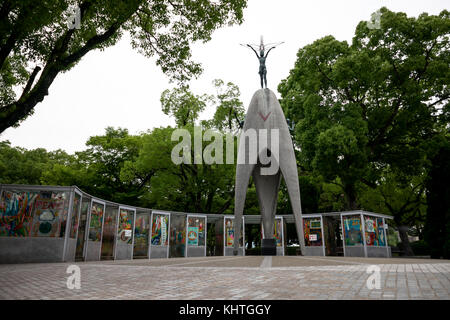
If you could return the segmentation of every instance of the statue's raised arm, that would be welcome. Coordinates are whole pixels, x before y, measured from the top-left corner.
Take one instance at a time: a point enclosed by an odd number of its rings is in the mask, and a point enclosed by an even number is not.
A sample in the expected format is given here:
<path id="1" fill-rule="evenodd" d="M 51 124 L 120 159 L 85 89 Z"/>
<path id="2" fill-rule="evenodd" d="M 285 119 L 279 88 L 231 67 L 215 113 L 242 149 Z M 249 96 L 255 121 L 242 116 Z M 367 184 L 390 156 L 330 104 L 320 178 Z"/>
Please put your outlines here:
<path id="1" fill-rule="evenodd" d="M 249 44 L 246 45 L 254 52 L 258 59 L 260 57 L 255 49 Z"/>
<path id="2" fill-rule="evenodd" d="M 268 55 L 271 50 L 275 48 L 275 46 L 274 46 L 270 48 L 265 55 L 265 57 L 266 59 Z"/>

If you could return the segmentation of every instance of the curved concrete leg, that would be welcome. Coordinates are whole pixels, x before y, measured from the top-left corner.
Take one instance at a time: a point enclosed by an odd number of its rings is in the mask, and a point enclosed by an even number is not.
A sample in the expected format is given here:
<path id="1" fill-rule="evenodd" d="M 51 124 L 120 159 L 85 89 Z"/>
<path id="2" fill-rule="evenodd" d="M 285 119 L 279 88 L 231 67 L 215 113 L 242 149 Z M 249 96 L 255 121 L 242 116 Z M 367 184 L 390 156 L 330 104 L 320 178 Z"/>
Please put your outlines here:
<path id="1" fill-rule="evenodd" d="M 281 180 L 281 172 L 279 171 L 274 175 L 260 175 L 260 166 L 256 166 L 255 170 L 253 172 L 253 179 L 255 183 L 256 191 L 260 208 L 263 226 L 264 226 L 264 233 L 263 235 L 264 239 L 272 239 L 274 231 L 274 219 L 276 212 L 278 193 Z"/>
<path id="2" fill-rule="evenodd" d="M 238 164 L 236 170 L 235 196 L 235 204 L 234 213 L 235 217 L 234 222 L 234 247 L 233 254 L 238 255 L 239 244 L 239 240 L 241 233 L 241 228 L 243 211 L 250 177 L 255 168 L 255 164 Z"/>
<path id="3" fill-rule="evenodd" d="M 295 160 L 295 155 L 283 154 L 285 155 L 280 155 L 280 169 L 283 175 L 287 188 L 294 216 L 297 234 L 302 254 L 302 256 L 305 252 L 304 238 L 302 216 L 299 182 L 297 168 Z"/>

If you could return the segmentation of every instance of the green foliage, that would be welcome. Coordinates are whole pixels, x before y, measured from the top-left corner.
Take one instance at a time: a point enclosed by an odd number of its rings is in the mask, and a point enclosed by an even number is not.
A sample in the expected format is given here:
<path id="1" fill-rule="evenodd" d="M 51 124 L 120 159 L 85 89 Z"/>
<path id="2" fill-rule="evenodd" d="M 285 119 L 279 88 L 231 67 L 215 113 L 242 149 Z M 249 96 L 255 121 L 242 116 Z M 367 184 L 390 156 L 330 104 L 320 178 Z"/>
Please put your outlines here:
<path id="1" fill-rule="evenodd" d="M 340 179 L 338 178 L 330 183 L 327 183 L 323 181 L 320 184 L 320 178 L 316 178 L 319 180 L 320 190 L 319 212 L 333 212 L 344 211 L 347 207 L 347 202 L 341 186 Z"/>
<path id="2" fill-rule="evenodd" d="M 191 139 L 191 154 L 190 163 L 183 163 L 175 166 L 171 160 L 171 152 L 178 141 L 172 141 L 173 128 L 163 128 L 155 129 L 144 137 L 144 144 L 139 156 L 135 163 L 126 163 L 126 170 L 131 168 L 136 172 L 153 173 L 150 191 L 142 197 L 142 203 L 151 207 L 169 208 L 173 210 L 199 212 L 231 213 L 232 204 L 234 196 L 234 184 L 235 166 L 224 164 L 195 164 L 193 157 L 195 151 L 194 136 L 194 127 L 197 123 L 199 115 L 209 103 L 217 108 L 213 119 L 201 122 L 204 129 L 216 129 L 218 133 L 224 133 L 225 123 L 231 123 L 230 115 L 235 112 L 239 115 L 243 114 L 242 104 L 239 100 L 239 88 L 229 81 L 225 89 L 223 80 L 215 80 L 214 84 L 217 90 L 217 95 L 211 96 L 206 94 L 196 95 L 191 92 L 187 86 L 164 91 L 161 96 L 162 108 L 163 112 L 174 117 L 178 128 L 182 128 L 189 131 Z M 223 154 L 226 155 L 226 138 L 223 134 L 222 138 Z M 210 142 L 203 141 L 201 150 L 203 155 Z M 234 157 L 237 157 L 237 146 L 234 137 Z"/>
<path id="3" fill-rule="evenodd" d="M 139 195 L 143 188 L 144 182 L 149 177 L 136 175 L 126 180 L 121 177 L 121 172 L 124 168 L 127 161 L 134 161 L 137 157 L 142 144 L 142 136 L 133 136 L 129 135 L 128 130 L 120 128 L 116 129 L 109 127 L 105 129 L 105 135 L 101 136 L 94 136 L 89 139 L 86 144 L 89 147 L 84 151 L 78 152 L 74 155 L 70 157 L 67 163 L 56 163 L 52 168 L 42 173 L 41 183 L 55 185 L 76 185 L 87 192 L 102 198 L 122 203 L 133 204 L 137 204 Z"/>
<path id="4" fill-rule="evenodd" d="M 307 172 L 299 172 L 299 181 L 302 211 L 304 213 L 315 213 L 319 212 L 319 208 L 321 187 L 320 183 L 311 175 Z M 277 214 L 283 215 L 292 213 L 292 209 L 286 185 L 283 178 L 282 180 L 278 197 L 277 210 Z M 256 202 L 256 207 L 258 211 L 256 214 L 259 214 L 259 208 Z"/>
<path id="5" fill-rule="evenodd" d="M 174 117 L 177 126 L 182 127 L 189 125 L 194 125 L 200 114 L 205 109 L 207 102 L 212 98 L 206 95 L 196 95 L 191 92 L 188 87 L 179 87 L 181 88 L 176 88 L 171 91 L 168 89 L 164 90 L 160 98 L 163 113 Z"/>
<path id="6" fill-rule="evenodd" d="M 430 248 L 427 242 L 423 240 L 419 240 L 411 243 L 411 247 L 413 251 L 416 256 L 426 256 L 430 255 Z"/>
<path id="7" fill-rule="evenodd" d="M 424 179 L 426 178 L 425 174 L 414 176 L 405 176 L 398 172 L 394 172 L 385 170 L 381 179 L 375 188 L 370 188 L 365 185 L 361 186 L 359 199 L 362 207 L 372 211 L 394 216 L 394 222 L 399 226 L 403 225 L 412 226 L 419 228 L 423 228 L 425 221 L 426 204 Z"/>
<path id="8" fill-rule="evenodd" d="M 191 60 L 191 44 L 198 41 L 209 41 L 214 30 L 223 26 L 243 23 L 243 10 L 246 6 L 246 0 L 225 0 L 212 2 L 208 0 L 160 0 L 156 1 L 138 0 L 101 0 L 91 1 L 59 0 L 40 1 L 26 0 L 17 1 L 5 0 L 0 3 L 0 133 L 12 126 L 16 126 L 33 112 L 35 105 L 43 100 L 48 93 L 48 89 L 58 74 L 69 70 L 75 65 L 90 51 L 98 49 L 102 50 L 117 43 L 126 32 L 130 35 L 132 47 L 147 57 L 156 56 L 156 64 L 173 80 L 184 83 L 192 77 L 198 76 L 202 72 L 201 65 Z M 78 3 L 80 11 L 80 28 L 69 28 L 68 23 L 74 8 Z M 17 97 L 14 90 L 20 85 L 24 86 L 21 95 Z"/>
<path id="9" fill-rule="evenodd" d="M 287 79 L 282 81 L 278 88 L 282 96 L 281 103 L 287 117 L 296 121 L 295 143 L 301 150 L 298 159 L 302 167 L 329 182 L 339 185 L 346 198 L 345 209 L 354 209 L 360 207 L 359 190 L 376 189 L 383 181 L 385 172 L 398 172 L 397 176 L 422 177 L 430 155 L 435 151 L 431 137 L 444 134 L 450 99 L 449 82 L 450 44 L 449 40 L 450 20 L 448 11 L 444 10 L 437 16 L 430 16 L 425 13 L 416 18 L 408 18 L 404 13 L 394 13 L 382 7 L 381 29 L 369 29 L 365 21 L 359 22 L 351 45 L 327 36 L 299 50 L 296 63 Z"/>
<path id="10" fill-rule="evenodd" d="M 125 204 L 189 212 L 224 213 L 233 213 L 235 164 L 185 164 L 177 165 L 173 163 L 171 157 L 173 148 L 180 142 L 171 140 L 175 127 L 160 127 L 139 135 L 130 135 L 127 129 L 107 127 L 104 135 L 90 137 L 86 144 L 88 148 L 73 155 L 68 155 L 60 151 L 47 153 L 43 148 L 30 151 L 19 148 L 12 148 L 7 141 L 1 143 L 0 165 L 1 183 L 45 184 L 56 185 L 76 185 L 86 192 L 101 198 Z M 163 111 L 175 118 L 179 128 L 187 129 L 191 136 L 191 158 L 194 153 L 194 125 L 197 121 L 199 113 L 205 108 L 208 95 L 196 96 L 186 87 L 170 91 L 166 90 L 161 97 Z M 255 211 L 252 204 L 256 202 L 256 193 L 253 186 L 253 196 L 249 197 L 250 204 L 249 211 Z M 225 92 L 224 96 L 213 98 L 217 101 L 228 101 L 229 94 Z M 232 88 L 234 93 L 239 92 L 236 86 L 229 82 L 227 89 Z M 204 153 L 210 142 L 203 141 L 201 149 Z M 234 157 L 237 158 L 237 142 L 234 136 Z M 242 103 L 235 96 L 233 104 L 239 107 Z M 226 137 L 222 136 L 222 143 L 225 155 Z"/>
<path id="11" fill-rule="evenodd" d="M 171 159 L 172 149 L 179 141 L 171 141 L 171 134 L 174 129 L 170 128 L 155 129 L 144 137 L 143 147 L 135 163 L 136 172 L 154 173 L 149 190 L 142 198 L 142 205 L 181 211 L 216 213 L 223 212 L 230 207 L 234 194 L 234 180 L 235 170 L 234 165 L 220 164 L 193 164 L 187 164 L 183 163 L 179 165 L 174 164 Z M 194 154 L 194 131 L 192 127 L 185 127 L 191 133 L 191 154 Z M 204 143 L 202 148 L 203 152 L 208 143 Z M 225 148 L 225 138 L 222 144 Z"/>
<path id="12" fill-rule="evenodd" d="M 413 228 L 420 237 L 426 220 L 425 238 L 433 256 L 448 256 L 450 227 L 448 216 L 448 145 L 450 58 L 449 42 L 450 18 L 446 10 L 437 16 L 423 14 L 414 19 L 382 8 L 381 29 L 369 29 L 364 21 L 357 26 L 351 45 L 327 36 L 299 50 L 294 68 L 279 87 L 286 117 L 295 121 L 294 141 L 299 169 L 302 209 L 304 213 L 345 210 L 358 208 L 392 215 L 399 230 L 403 250 L 409 251 L 407 230 Z M 11 147 L 8 141 L 0 142 L 0 183 L 75 185 L 96 196 L 126 204 L 187 212 L 233 213 L 235 165 L 207 164 L 175 164 L 171 161 L 171 152 L 178 141 L 171 141 L 175 128 L 185 128 L 193 135 L 201 112 L 210 105 L 215 108 L 214 118 L 201 122 L 202 127 L 234 135 L 244 115 L 239 88 L 231 82 L 215 80 L 216 95 L 195 95 L 186 84 L 161 94 L 162 111 L 175 119 L 176 127 L 160 127 L 139 135 L 130 135 L 126 129 L 107 128 L 104 135 L 92 137 L 87 142 L 87 150 L 70 155 L 62 151 L 48 152 L 42 149 L 30 150 Z M 28 63 L 46 62 L 37 83 L 26 90 L 19 102 L 42 101 L 43 95 L 37 94 L 61 71 L 69 70 L 83 55 L 67 64 L 69 58 L 87 46 L 89 50 L 113 45 L 125 31 L 131 32 L 134 46 L 148 56 L 157 54 L 162 69 L 176 80 L 183 81 L 200 71 L 199 66 L 190 61 L 189 42 L 209 39 L 212 30 L 226 22 L 241 22 L 244 1 L 230 0 L 215 6 L 208 1 L 177 1 L 90 2 L 84 10 L 82 28 L 68 33 L 63 24 L 64 19 L 55 25 L 52 14 L 67 11 L 67 3 L 63 1 L 46 3 L 48 11 L 32 25 L 20 44 L 23 51 L 12 51 L 3 62 L 0 92 L 4 105 L 14 103 L 13 86 L 28 84 L 32 76 Z M 244 212 L 248 214 L 260 214 L 255 185 L 250 181 Z M 280 214 L 292 213 L 286 187 L 282 181 L 276 210 Z M 0 33 L 8 35 L 11 20 L 0 20 Z M 249 231 L 249 239 L 260 240 L 259 230 L 256 226 Z M 116 30 L 102 41 L 92 44 L 100 35 L 108 32 L 108 26 Z M 426 249 L 422 242 L 411 245 L 416 254 Z M 26 1 L 31 15 L 42 6 Z M 395 247 L 399 242 L 396 234 L 389 233 L 389 243 Z M 121 23 L 113 23 L 127 14 L 132 14 Z M 194 153 L 194 143 L 191 139 L 191 158 Z M 202 152 L 210 144 L 203 141 Z M 103 11 L 96 11 L 97 5 L 103 5 Z M 286 228 L 295 233 L 294 226 L 290 225 Z M 1 38 L 2 51 L 6 42 Z M 139 10 L 132 12 L 134 4 Z M 180 19 L 168 19 L 174 15 Z M 3 116 L 8 113 L 2 108 Z"/>
<path id="13" fill-rule="evenodd" d="M 398 246 L 400 242 L 399 243 L 398 237 L 393 228 L 388 228 L 387 231 L 387 238 L 389 246 L 393 247 L 397 247 Z"/>
<path id="14" fill-rule="evenodd" d="M 28 150 L 18 147 L 15 148 L 11 146 L 9 141 L 2 141 L 0 144 L 0 183 L 5 184 L 40 184 L 42 181 L 42 177 L 45 172 L 56 166 L 63 166 L 70 161 L 70 156 L 65 152 L 60 150 L 53 152 L 48 152 L 44 149 L 40 148 L 32 150 Z"/>
<path id="15" fill-rule="evenodd" d="M 243 104 L 240 100 L 240 91 L 237 85 L 233 84 L 232 82 L 228 82 L 225 87 L 225 81 L 216 78 L 213 82 L 216 89 L 216 95 L 212 98 L 216 107 L 216 111 L 213 118 L 210 122 L 210 126 L 222 132 L 234 132 L 239 129 L 239 122 L 243 120 L 245 115 L 245 111 L 243 107 Z"/>
<path id="16" fill-rule="evenodd" d="M 244 207 L 244 214 L 248 214 L 249 215 L 253 214 L 256 215 L 260 214 L 259 204 L 255 186 L 252 178 L 250 178 L 249 186 L 248 186 L 245 204 Z M 233 196 L 233 200 L 232 204 L 234 209 L 234 194 Z M 230 213 L 234 214 L 234 210 Z"/>

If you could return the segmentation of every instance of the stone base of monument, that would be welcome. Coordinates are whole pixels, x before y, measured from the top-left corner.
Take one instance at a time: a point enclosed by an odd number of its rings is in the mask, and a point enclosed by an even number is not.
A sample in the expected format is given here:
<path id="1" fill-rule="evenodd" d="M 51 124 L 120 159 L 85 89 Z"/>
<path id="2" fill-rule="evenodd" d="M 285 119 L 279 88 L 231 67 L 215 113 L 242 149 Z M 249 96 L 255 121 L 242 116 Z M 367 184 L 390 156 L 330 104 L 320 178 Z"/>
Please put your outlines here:
<path id="1" fill-rule="evenodd" d="M 276 240 L 274 239 L 262 239 L 261 250 L 261 255 L 266 256 L 275 256 L 277 255 L 276 248 Z"/>

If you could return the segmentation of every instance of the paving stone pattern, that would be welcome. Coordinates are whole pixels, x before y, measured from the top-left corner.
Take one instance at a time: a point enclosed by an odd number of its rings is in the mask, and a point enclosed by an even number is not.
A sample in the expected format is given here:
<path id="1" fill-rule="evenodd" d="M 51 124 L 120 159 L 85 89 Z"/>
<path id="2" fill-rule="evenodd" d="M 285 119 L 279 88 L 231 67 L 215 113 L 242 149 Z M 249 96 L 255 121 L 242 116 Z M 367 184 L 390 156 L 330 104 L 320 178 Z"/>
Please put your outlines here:
<path id="1" fill-rule="evenodd" d="M 83 262 L 72 263 L 80 267 L 81 273 L 81 289 L 67 289 L 67 279 L 71 274 L 66 272 L 71 263 L 0 265 L 0 299 L 197 299 L 250 299 L 254 300 L 273 299 L 416 299 L 450 300 L 450 260 L 412 259 L 376 259 L 329 257 L 251 257 L 212 257 L 119 261 Z M 372 264 L 380 267 L 380 289 L 369 289 L 366 284 L 370 275 L 366 269 Z"/>

